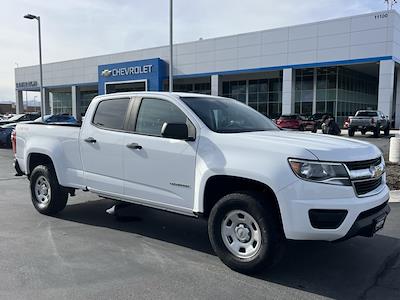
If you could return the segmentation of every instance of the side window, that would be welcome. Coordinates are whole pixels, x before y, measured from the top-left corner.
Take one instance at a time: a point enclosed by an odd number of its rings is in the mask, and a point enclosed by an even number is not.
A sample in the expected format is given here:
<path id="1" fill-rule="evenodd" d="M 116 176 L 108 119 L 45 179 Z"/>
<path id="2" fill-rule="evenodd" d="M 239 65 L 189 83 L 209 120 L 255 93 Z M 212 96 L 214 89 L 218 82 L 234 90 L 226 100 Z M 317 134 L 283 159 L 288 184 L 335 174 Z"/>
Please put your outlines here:
<path id="1" fill-rule="evenodd" d="M 195 137 L 195 131 L 194 127 L 190 121 L 182 111 L 177 107 L 173 104 L 169 102 L 164 100 L 148 98 L 141 99 L 142 100 L 136 122 L 136 127 L 135 132 L 150 135 L 161 136 L 161 130 L 164 123 L 187 123 L 189 130 L 189 137 Z"/>
<path id="2" fill-rule="evenodd" d="M 93 124 L 97 126 L 103 127 L 109 129 L 113 129 L 122 130 L 124 127 L 125 118 L 128 108 L 130 100 L 128 99 L 112 99 L 106 100 L 100 102 L 95 113 L 93 120 Z"/>

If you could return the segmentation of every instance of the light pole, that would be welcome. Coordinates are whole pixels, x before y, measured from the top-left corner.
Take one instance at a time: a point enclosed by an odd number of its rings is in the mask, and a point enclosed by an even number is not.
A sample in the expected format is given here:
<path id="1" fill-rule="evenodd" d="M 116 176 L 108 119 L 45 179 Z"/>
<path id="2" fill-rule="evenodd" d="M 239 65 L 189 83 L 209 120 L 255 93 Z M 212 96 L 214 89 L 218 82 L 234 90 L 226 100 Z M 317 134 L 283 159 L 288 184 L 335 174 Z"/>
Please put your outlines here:
<path id="1" fill-rule="evenodd" d="M 44 122 L 45 107 L 44 103 L 44 99 L 43 80 L 42 61 L 42 57 L 41 40 L 41 31 L 40 20 L 40 16 L 36 16 L 31 14 L 27 14 L 23 17 L 31 20 L 36 19 L 38 22 L 38 30 L 39 50 L 39 58 L 40 78 L 40 85 L 41 105 L 41 113 L 42 121 Z"/>
<path id="2" fill-rule="evenodd" d="M 170 53 L 169 70 L 169 92 L 173 92 L 173 0 L 170 0 L 169 11 L 169 32 Z"/>

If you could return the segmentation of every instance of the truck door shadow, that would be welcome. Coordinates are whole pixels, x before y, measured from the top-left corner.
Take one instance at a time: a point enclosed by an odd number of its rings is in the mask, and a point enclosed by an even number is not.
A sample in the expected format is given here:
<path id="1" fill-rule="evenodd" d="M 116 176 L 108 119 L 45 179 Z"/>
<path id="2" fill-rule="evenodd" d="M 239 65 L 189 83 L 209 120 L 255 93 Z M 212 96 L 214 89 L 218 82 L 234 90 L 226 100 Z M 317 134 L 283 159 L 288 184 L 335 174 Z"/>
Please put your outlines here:
<path id="1" fill-rule="evenodd" d="M 304 242 L 288 241 L 287 249 L 280 263 L 262 274 L 253 276 L 254 280 L 267 281 L 288 287 L 331 298 L 348 299 L 358 298 L 377 282 L 378 275 L 382 274 L 382 270 L 393 255 L 400 252 L 400 239 L 379 234 L 372 239 L 357 237 L 347 241 L 338 243 L 320 242 Z M 105 227 L 159 240 L 209 254 L 214 255 L 213 251 L 208 238 L 206 221 L 135 205 L 129 208 L 132 213 L 132 218 L 127 217 L 123 222 L 118 221 L 112 216 L 106 214 L 105 210 L 111 207 L 115 202 L 110 200 L 102 199 L 101 200 L 69 205 L 58 217 L 62 219 L 94 226 Z M 397 220 L 388 218 L 389 227 L 398 227 L 393 224 Z M 233 272 L 228 269 L 221 263 L 221 272 Z M 238 274 L 234 276 L 245 277 L 247 276 Z"/>

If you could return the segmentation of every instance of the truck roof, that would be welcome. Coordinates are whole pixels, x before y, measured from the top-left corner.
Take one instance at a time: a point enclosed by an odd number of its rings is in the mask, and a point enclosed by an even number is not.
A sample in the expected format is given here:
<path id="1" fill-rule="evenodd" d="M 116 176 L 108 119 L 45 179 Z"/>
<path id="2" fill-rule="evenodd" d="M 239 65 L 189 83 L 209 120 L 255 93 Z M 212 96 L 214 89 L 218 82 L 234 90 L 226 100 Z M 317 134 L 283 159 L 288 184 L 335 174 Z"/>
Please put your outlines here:
<path id="1" fill-rule="evenodd" d="M 110 96 L 115 97 L 119 97 L 123 96 L 127 97 L 131 96 L 147 94 L 148 95 L 159 95 L 168 96 L 189 97 L 205 97 L 203 96 L 212 97 L 217 97 L 219 96 L 201 94 L 197 93 L 177 92 L 159 92 L 148 91 L 144 91 L 140 92 L 125 92 L 100 95 L 95 98 L 109 98 Z"/>

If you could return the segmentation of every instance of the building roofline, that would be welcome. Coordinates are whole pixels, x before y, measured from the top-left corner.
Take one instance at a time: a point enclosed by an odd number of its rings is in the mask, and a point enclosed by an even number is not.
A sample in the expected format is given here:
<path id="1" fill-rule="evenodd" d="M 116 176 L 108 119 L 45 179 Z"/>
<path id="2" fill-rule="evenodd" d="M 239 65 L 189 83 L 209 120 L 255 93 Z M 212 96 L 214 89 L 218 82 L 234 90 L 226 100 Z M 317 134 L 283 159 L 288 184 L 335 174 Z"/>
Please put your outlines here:
<path id="1" fill-rule="evenodd" d="M 271 31 L 279 29 L 288 29 L 300 26 L 309 25 L 314 25 L 323 23 L 331 21 L 336 21 L 354 18 L 355 17 L 360 17 L 382 13 L 387 13 L 385 12 L 393 13 L 400 17 L 400 14 L 394 9 L 390 10 L 385 10 L 377 11 L 355 15 L 348 16 L 317 21 L 312 22 L 308 23 L 303 23 L 287 26 L 279 27 L 275 27 L 267 29 L 263 29 L 255 31 L 248 32 L 229 35 L 207 38 L 200 40 L 195 40 L 184 42 L 174 44 L 174 47 L 181 45 L 189 44 L 201 41 L 210 41 L 219 39 L 224 38 L 236 37 L 245 35 L 249 34 L 265 32 Z M 136 49 L 118 52 L 84 57 L 52 62 L 43 64 L 44 65 L 50 65 L 62 63 L 79 61 L 87 59 L 91 59 L 105 57 L 115 55 L 121 55 L 130 53 L 135 52 L 158 49 L 169 47 L 168 45 L 162 45 L 153 47 Z M 37 67 L 40 65 L 30 65 L 28 66 L 14 68 L 14 72 L 17 72 L 17 70 L 21 70 L 28 68 Z"/>

